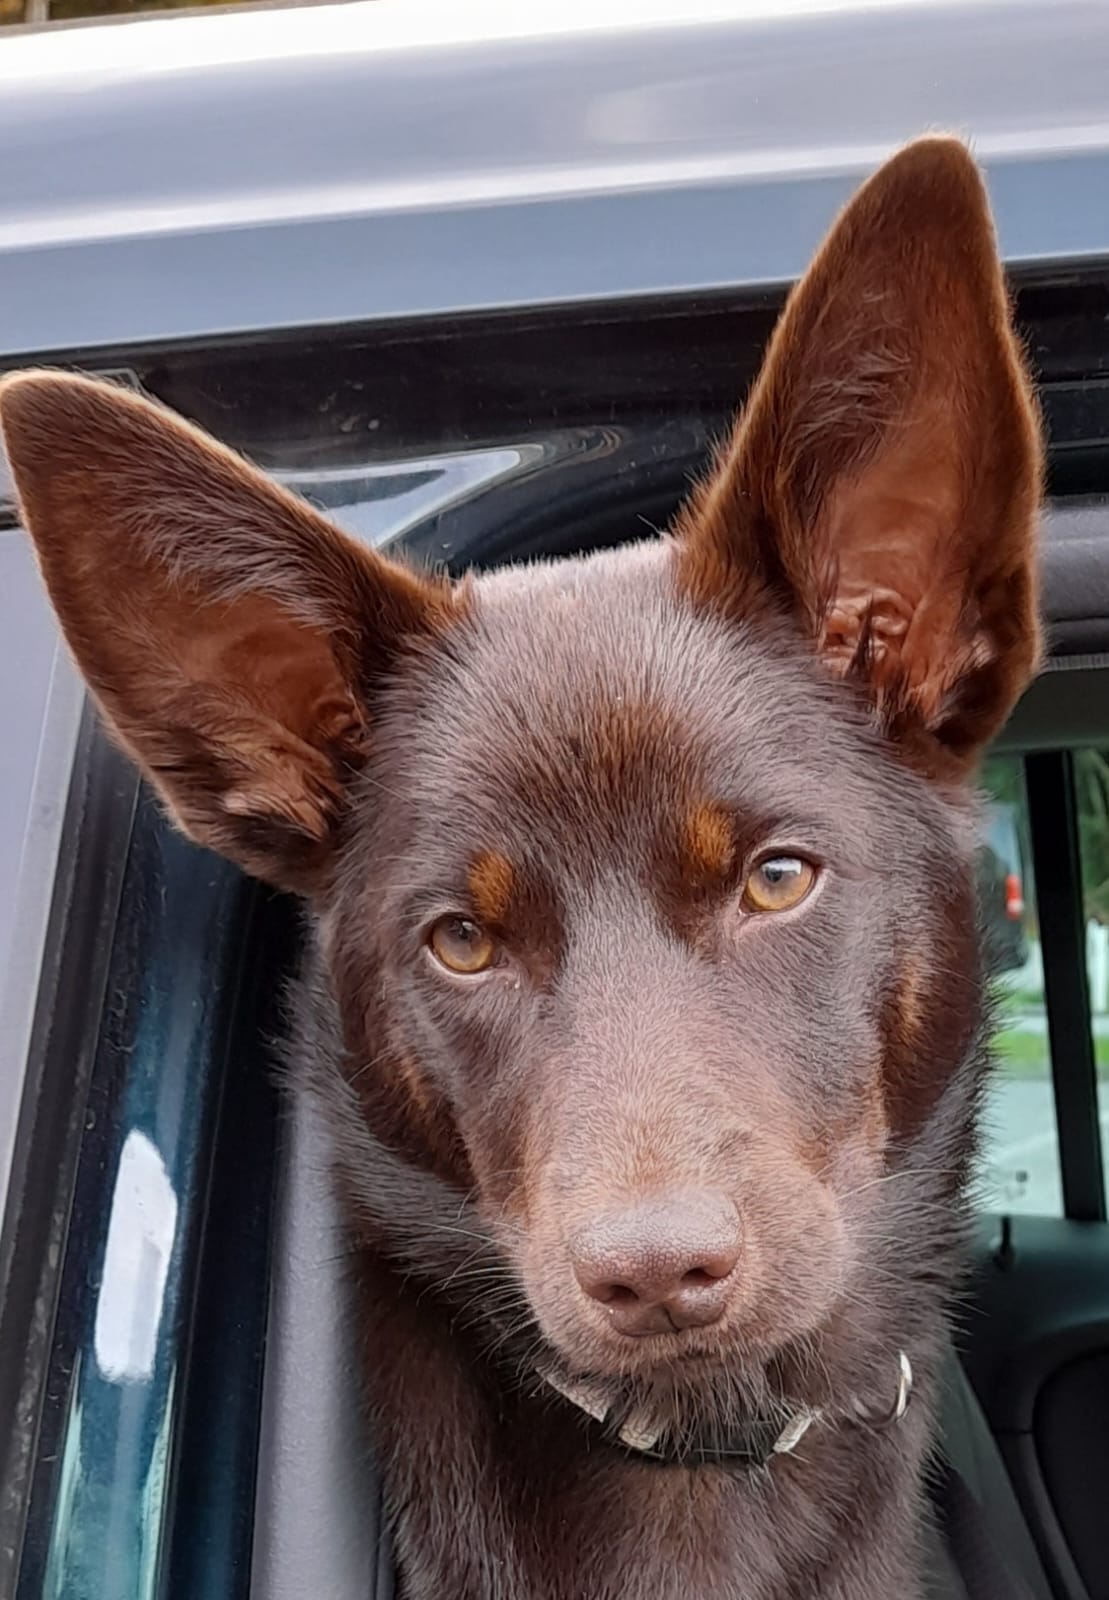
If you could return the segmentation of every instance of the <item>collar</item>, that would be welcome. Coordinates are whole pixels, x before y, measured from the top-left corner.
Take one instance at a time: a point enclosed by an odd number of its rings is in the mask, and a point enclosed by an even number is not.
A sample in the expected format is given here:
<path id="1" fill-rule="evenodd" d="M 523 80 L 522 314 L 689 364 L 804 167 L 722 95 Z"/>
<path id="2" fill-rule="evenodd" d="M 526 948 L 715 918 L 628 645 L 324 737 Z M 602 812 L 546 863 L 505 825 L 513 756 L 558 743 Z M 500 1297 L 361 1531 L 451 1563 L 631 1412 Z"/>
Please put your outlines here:
<path id="1" fill-rule="evenodd" d="M 914 1379 L 908 1356 L 901 1350 L 898 1355 L 891 1405 L 877 1413 L 854 1398 L 845 1409 L 785 1406 L 774 1418 L 757 1419 L 727 1438 L 678 1438 L 644 1411 L 622 1407 L 602 1385 L 590 1380 L 568 1380 L 547 1370 L 540 1374 L 545 1383 L 601 1429 L 606 1440 L 633 1457 L 662 1465 L 693 1467 L 707 1465 L 753 1469 L 768 1467 L 776 1456 L 792 1455 L 813 1426 L 854 1426 L 877 1432 L 902 1420 L 910 1404 Z"/>

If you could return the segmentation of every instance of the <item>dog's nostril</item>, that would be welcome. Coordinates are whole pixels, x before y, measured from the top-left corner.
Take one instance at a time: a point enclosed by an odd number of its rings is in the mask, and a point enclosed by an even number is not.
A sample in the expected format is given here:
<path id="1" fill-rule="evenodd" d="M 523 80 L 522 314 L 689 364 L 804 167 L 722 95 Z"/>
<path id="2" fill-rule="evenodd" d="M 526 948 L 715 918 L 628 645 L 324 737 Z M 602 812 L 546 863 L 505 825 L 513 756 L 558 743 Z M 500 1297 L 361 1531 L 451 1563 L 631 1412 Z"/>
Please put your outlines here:
<path id="1" fill-rule="evenodd" d="M 710 1286 L 718 1282 L 721 1276 L 725 1276 L 733 1268 L 729 1268 L 723 1273 L 714 1273 L 705 1268 L 695 1268 L 686 1272 L 681 1281 L 681 1287 L 692 1289 Z"/>
<path id="2" fill-rule="evenodd" d="M 637 1301 L 639 1297 L 634 1289 L 626 1285 L 620 1284 L 602 1284 L 593 1289 L 586 1289 L 588 1293 L 610 1305 L 624 1305 L 631 1304 Z"/>

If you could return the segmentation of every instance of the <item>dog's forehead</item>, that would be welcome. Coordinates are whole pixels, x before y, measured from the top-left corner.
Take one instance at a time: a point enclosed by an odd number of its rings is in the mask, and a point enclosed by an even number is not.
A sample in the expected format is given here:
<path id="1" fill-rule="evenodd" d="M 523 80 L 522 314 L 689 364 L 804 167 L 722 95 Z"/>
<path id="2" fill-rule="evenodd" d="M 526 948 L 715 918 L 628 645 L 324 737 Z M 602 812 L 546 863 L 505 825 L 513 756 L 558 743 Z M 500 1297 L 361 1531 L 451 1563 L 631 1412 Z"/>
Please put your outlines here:
<path id="1" fill-rule="evenodd" d="M 665 544 L 495 574 L 477 587 L 474 637 L 462 688 L 471 708 L 480 707 L 485 740 L 497 739 L 500 753 L 526 761 L 527 753 L 566 763 L 579 780 L 607 763 L 627 771 L 636 758 L 672 766 L 706 748 L 725 708 L 714 706 L 728 675 L 732 651 L 724 629 L 678 602 Z M 744 719 L 759 718 L 759 700 L 753 695 Z"/>
<path id="2" fill-rule="evenodd" d="M 691 806 L 716 802 L 764 813 L 798 810 L 820 774 L 835 764 L 836 729 L 805 655 L 775 647 L 772 636 L 699 611 L 682 596 L 672 577 L 673 546 L 664 541 L 587 558 L 499 572 L 476 582 L 471 621 L 436 668 L 419 739 L 417 804 L 464 793 L 474 823 L 534 828 L 614 819 L 684 817 Z"/>
<path id="3" fill-rule="evenodd" d="M 503 570 L 479 581 L 476 591 L 476 632 L 466 671 L 470 692 L 480 687 L 500 704 L 542 708 L 543 721 L 537 732 L 599 722 L 631 697 L 688 712 L 704 702 L 708 681 L 724 663 L 725 633 L 678 603 L 671 575 L 670 548 L 662 542 L 594 556 Z"/>

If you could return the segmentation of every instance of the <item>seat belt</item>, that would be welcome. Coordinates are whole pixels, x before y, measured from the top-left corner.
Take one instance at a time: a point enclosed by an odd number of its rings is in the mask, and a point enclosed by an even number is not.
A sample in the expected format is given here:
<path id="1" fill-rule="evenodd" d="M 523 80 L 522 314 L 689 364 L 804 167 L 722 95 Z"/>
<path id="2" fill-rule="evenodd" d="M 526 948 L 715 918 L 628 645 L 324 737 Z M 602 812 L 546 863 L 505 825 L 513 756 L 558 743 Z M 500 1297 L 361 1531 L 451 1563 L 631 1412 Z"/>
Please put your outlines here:
<path id="1" fill-rule="evenodd" d="M 945 1457 L 935 1462 L 929 1475 L 928 1488 L 940 1532 L 969 1600 L 1034 1600 L 1033 1591 L 1012 1565 L 993 1538 L 985 1511 L 964 1479 Z"/>

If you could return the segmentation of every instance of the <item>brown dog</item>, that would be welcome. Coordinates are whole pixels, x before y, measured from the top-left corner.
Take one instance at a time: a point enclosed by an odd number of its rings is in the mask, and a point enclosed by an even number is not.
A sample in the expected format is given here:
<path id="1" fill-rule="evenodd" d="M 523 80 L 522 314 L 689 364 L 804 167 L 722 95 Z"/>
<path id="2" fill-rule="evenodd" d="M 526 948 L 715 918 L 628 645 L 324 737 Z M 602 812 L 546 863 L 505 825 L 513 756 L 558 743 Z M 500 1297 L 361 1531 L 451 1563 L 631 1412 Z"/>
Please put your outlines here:
<path id="1" fill-rule="evenodd" d="M 296 1003 L 293 1073 L 326 1109 L 362 1293 L 366 1383 L 386 1469 L 405 1594 L 413 1600 L 918 1600 L 922 1480 L 985 1057 L 974 907 L 972 766 L 1035 669 L 1038 644 L 1033 542 L 1042 453 L 980 179 L 959 143 L 929 138 L 897 155 L 853 200 L 790 301 L 735 435 L 667 538 L 634 549 L 448 584 L 361 548 L 235 456 L 152 404 L 82 378 L 31 372 L 2 385 L 0 412 L 25 518 L 65 634 L 109 724 L 193 837 L 312 902 L 315 938 Z M 901 1422 L 911 1363 L 917 1399 Z"/>

